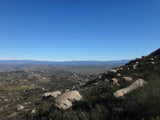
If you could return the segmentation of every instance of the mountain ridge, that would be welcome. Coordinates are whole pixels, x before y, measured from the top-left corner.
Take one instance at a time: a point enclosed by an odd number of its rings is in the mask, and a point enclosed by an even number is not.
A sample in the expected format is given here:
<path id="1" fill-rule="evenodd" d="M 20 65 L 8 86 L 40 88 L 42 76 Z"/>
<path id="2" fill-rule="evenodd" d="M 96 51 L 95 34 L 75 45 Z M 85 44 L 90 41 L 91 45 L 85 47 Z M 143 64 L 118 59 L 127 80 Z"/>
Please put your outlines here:
<path id="1" fill-rule="evenodd" d="M 0 64 L 17 64 L 15 65 L 24 64 L 42 64 L 46 65 L 44 64 L 53 65 L 75 65 L 79 66 L 88 65 L 96 65 L 98 64 L 103 65 L 107 64 L 105 65 L 112 63 L 125 63 L 129 61 L 130 60 L 115 60 L 103 61 L 93 60 L 81 61 L 83 60 L 77 61 L 45 61 L 29 60 L 0 60 Z"/>

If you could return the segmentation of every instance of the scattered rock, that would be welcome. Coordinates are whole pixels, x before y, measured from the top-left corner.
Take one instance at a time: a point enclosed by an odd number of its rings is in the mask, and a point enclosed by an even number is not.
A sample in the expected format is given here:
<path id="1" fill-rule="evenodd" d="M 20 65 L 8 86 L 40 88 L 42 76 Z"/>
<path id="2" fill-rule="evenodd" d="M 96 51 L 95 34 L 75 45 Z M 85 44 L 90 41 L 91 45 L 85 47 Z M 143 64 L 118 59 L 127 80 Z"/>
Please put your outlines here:
<path id="1" fill-rule="evenodd" d="M 25 102 L 24 105 L 25 105 L 29 104 Z"/>
<path id="2" fill-rule="evenodd" d="M 16 109 L 18 112 L 24 109 L 24 106 L 21 105 L 17 105 Z"/>
<path id="3" fill-rule="evenodd" d="M 105 82 L 109 82 L 109 80 L 107 79 L 104 80 Z"/>
<path id="4" fill-rule="evenodd" d="M 94 85 L 98 85 L 97 81 L 95 84 L 94 82 Z"/>
<path id="5" fill-rule="evenodd" d="M 113 69 L 112 69 L 108 71 L 108 74 L 113 74 L 117 72 L 117 70 Z"/>
<path id="6" fill-rule="evenodd" d="M 102 77 L 102 75 L 100 75 L 99 74 L 98 79 L 101 79 Z"/>
<path id="7" fill-rule="evenodd" d="M 66 92 L 56 98 L 55 102 L 55 106 L 57 106 L 59 108 L 66 109 L 71 107 L 72 106 L 72 102 L 75 101 L 79 101 L 83 98 L 82 97 L 79 93 L 78 91 L 74 90 L 75 91 Z"/>
<path id="8" fill-rule="evenodd" d="M 72 88 L 72 90 L 78 89 L 79 85 L 74 85 Z"/>
<path id="9" fill-rule="evenodd" d="M 152 61 L 151 64 L 155 65 L 154 64 L 156 63 Z"/>
<path id="10" fill-rule="evenodd" d="M 133 69 L 136 69 L 137 65 L 136 63 L 134 66 L 133 64 Z"/>
<path id="11" fill-rule="evenodd" d="M 8 99 L 4 99 L 5 102 L 9 102 L 9 100 Z"/>
<path id="12" fill-rule="evenodd" d="M 154 59 L 155 58 L 151 58 L 149 59 L 153 61 Z"/>
<path id="13" fill-rule="evenodd" d="M 67 89 L 66 88 L 65 92 L 69 92 L 71 90 Z"/>
<path id="14" fill-rule="evenodd" d="M 120 66 L 120 70 L 123 70 L 122 66 L 121 68 Z"/>
<path id="15" fill-rule="evenodd" d="M 37 111 L 34 109 L 30 112 L 33 114 Z"/>
<path id="16" fill-rule="evenodd" d="M 130 77 L 122 77 L 121 80 L 125 82 L 127 81 L 131 81 L 134 80 Z"/>
<path id="17" fill-rule="evenodd" d="M 118 90 L 116 92 L 115 91 L 113 95 L 117 98 L 122 97 L 126 94 L 127 94 L 136 89 L 142 86 L 146 83 L 143 79 L 139 79 L 135 81 L 134 81 L 131 85 L 125 88 Z"/>
<path id="18" fill-rule="evenodd" d="M 27 78 L 30 80 L 34 80 L 40 82 L 46 82 L 50 81 L 50 80 L 38 74 L 30 73 L 32 74 L 27 75 Z"/>
<path id="19" fill-rule="evenodd" d="M 44 90 L 46 89 L 42 87 L 43 88 L 41 88 L 43 92 Z"/>
<path id="20" fill-rule="evenodd" d="M 117 73 L 117 76 L 120 77 L 122 75 L 119 73 Z"/>
<path id="21" fill-rule="evenodd" d="M 51 92 L 43 93 L 45 94 L 42 96 L 47 97 L 51 96 L 55 98 L 62 93 L 59 91 L 53 91 L 55 92 Z"/>
<path id="22" fill-rule="evenodd" d="M 114 84 L 118 84 L 118 78 L 113 78 L 111 79 L 113 83 Z"/>

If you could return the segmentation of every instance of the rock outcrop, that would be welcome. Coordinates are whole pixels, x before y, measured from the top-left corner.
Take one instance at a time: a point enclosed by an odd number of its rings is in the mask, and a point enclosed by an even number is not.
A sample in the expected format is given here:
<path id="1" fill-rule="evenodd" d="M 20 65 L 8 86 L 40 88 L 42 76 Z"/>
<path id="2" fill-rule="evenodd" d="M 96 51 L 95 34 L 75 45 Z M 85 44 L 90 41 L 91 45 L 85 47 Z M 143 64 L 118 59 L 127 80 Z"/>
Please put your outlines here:
<path id="1" fill-rule="evenodd" d="M 117 76 L 120 77 L 122 75 L 119 73 L 117 73 Z"/>
<path id="2" fill-rule="evenodd" d="M 55 98 L 62 93 L 59 91 L 53 91 L 55 92 L 50 92 L 44 93 L 43 97 L 47 97 L 51 96 Z"/>
<path id="3" fill-rule="evenodd" d="M 118 84 L 118 78 L 112 78 L 111 80 L 113 84 Z"/>
<path id="4" fill-rule="evenodd" d="M 117 72 L 117 70 L 113 69 L 112 69 L 108 71 L 108 74 L 113 74 Z"/>
<path id="5" fill-rule="evenodd" d="M 118 90 L 116 92 L 115 91 L 113 95 L 117 98 L 122 97 L 126 94 L 127 94 L 136 89 L 142 86 L 146 83 L 143 79 L 139 79 L 135 81 L 134 81 L 131 85 L 125 88 Z"/>
<path id="6" fill-rule="evenodd" d="M 66 109 L 71 107 L 72 106 L 72 102 L 76 101 L 80 101 L 82 98 L 82 97 L 79 93 L 78 91 L 74 90 L 75 91 L 66 92 L 56 98 L 55 102 L 55 106 L 59 108 Z"/>

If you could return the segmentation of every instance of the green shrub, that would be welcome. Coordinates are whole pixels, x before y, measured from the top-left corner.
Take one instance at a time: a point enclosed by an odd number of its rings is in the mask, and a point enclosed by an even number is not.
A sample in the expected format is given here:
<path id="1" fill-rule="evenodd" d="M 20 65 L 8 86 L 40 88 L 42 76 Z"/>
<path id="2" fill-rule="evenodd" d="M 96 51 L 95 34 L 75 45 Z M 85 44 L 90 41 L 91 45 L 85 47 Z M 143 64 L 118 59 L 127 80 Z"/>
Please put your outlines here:
<path id="1" fill-rule="evenodd" d="M 148 81 L 148 84 L 141 88 L 137 90 L 132 92 L 132 93 L 126 96 L 125 97 L 125 98 L 122 105 L 123 105 L 123 111 L 124 109 L 123 116 L 126 117 L 126 115 L 129 119 L 130 120 L 142 120 L 140 119 L 144 118 L 144 120 L 150 120 L 150 119 L 160 115 L 160 83 L 160 79 L 154 78 L 151 79 L 153 80 Z"/>

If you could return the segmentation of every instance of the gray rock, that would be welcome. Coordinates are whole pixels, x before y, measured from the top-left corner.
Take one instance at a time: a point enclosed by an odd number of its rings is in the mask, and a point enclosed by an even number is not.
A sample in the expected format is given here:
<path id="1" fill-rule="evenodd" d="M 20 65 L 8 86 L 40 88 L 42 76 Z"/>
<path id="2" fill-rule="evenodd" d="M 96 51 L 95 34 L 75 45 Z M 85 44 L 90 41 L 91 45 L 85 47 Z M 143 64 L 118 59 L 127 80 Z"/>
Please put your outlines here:
<path id="1" fill-rule="evenodd" d="M 55 106 L 59 107 L 57 108 L 65 109 L 70 108 L 72 106 L 72 102 L 75 101 L 79 101 L 83 98 L 82 97 L 79 93 L 78 91 L 74 90 L 75 91 L 66 92 L 56 98 L 55 102 Z"/>
<path id="2" fill-rule="evenodd" d="M 24 109 L 24 106 L 21 105 L 17 105 L 16 109 L 18 112 Z"/>
<path id="3" fill-rule="evenodd" d="M 118 90 L 112 94 L 117 98 L 122 97 L 126 94 L 127 94 L 136 89 L 142 86 L 146 83 L 143 79 L 139 79 L 135 81 L 131 84 L 131 85 L 125 88 Z"/>
<path id="4" fill-rule="evenodd" d="M 122 77 L 121 80 L 125 82 L 127 81 L 131 81 L 134 80 L 130 77 Z"/>
<path id="5" fill-rule="evenodd" d="M 117 76 L 120 77 L 122 75 L 119 73 L 117 73 Z"/>
<path id="6" fill-rule="evenodd" d="M 112 69 L 108 71 L 108 74 L 113 74 L 117 72 L 117 70 L 113 69 Z"/>
<path id="7" fill-rule="evenodd" d="M 109 80 L 107 79 L 104 80 L 105 82 L 109 82 Z"/>
<path id="8" fill-rule="evenodd" d="M 62 93 L 59 91 L 53 91 L 55 92 L 51 92 L 43 93 L 45 94 L 42 96 L 47 97 L 51 96 L 55 98 Z"/>
<path id="9" fill-rule="evenodd" d="M 95 84 L 94 82 L 94 85 L 98 85 L 97 81 Z"/>
<path id="10" fill-rule="evenodd" d="M 35 107 L 31 112 L 33 115 L 36 111 L 36 110 Z"/>
<path id="11" fill-rule="evenodd" d="M 149 59 L 153 61 L 154 59 L 155 58 L 151 58 Z"/>
<path id="12" fill-rule="evenodd" d="M 154 64 L 156 63 L 152 61 L 151 64 L 155 65 Z"/>
<path id="13" fill-rule="evenodd" d="M 118 84 L 118 78 L 113 78 L 111 79 L 113 83 L 114 84 Z"/>
<path id="14" fill-rule="evenodd" d="M 101 79 L 102 77 L 102 75 L 100 75 L 99 74 L 98 79 Z"/>
<path id="15" fill-rule="evenodd" d="M 69 92 L 71 90 L 67 89 L 66 88 L 65 92 Z M 81 85 L 82 85 L 82 84 L 81 83 Z"/>
<path id="16" fill-rule="evenodd" d="M 136 69 L 137 65 L 136 63 L 134 66 L 133 64 L 133 69 Z"/>

